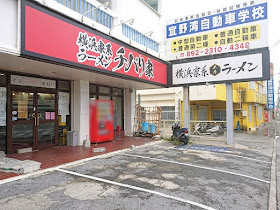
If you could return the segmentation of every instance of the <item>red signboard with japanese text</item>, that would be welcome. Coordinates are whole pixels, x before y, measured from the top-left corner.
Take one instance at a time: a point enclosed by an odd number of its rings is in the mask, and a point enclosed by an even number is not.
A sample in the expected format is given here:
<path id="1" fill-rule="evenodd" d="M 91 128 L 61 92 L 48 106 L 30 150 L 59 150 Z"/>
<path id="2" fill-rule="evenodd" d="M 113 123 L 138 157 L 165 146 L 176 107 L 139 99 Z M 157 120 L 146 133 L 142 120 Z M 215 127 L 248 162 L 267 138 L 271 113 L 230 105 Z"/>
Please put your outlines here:
<path id="1" fill-rule="evenodd" d="M 20 54 L 39 58 L 69 65 L 76 66 L 100 73 L 129 79 L 133 79 L 164 86 L 167 86 L 167 63 L 131 47 L 126 44 L 85 26 L 70 19 L 46 9 L 34 3 L 27 1 L 23 1 L 22 8 L 22 50 Z"/>

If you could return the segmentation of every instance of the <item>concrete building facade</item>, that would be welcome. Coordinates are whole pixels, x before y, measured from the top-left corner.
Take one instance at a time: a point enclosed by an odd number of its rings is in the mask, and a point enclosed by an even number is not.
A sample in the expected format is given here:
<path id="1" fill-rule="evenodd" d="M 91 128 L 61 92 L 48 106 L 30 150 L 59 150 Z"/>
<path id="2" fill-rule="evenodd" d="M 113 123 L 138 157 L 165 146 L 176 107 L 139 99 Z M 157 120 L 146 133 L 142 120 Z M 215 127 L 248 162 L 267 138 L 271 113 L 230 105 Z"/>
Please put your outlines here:
<path id="1" fill-rule="evenodd" d="M 167 74 L 171 66 L 160 58 L 163 47 L 162 43 L 164 31 L 160 14 L 160 1 L 155 2 L 140 0 L 108 1 L 98 0 L 9 0 L 0 2 L 0 21 L 1 25 L 0 42 L 0 82 L 1 100 L 0 149 L 8 153 L 13 153 L 19 148 L 31 147 L 35 150 L 63 143 L 67 131 L 78 131 L 78 145 L 82 145 L 83 141 L 89 138 L 89 104 L 92 99 L 113 100 L 114 108 L 114 129 L 120 125 L 126 135 L 132 135 L 134 113 L 137 89 L 168 87 Z"/>

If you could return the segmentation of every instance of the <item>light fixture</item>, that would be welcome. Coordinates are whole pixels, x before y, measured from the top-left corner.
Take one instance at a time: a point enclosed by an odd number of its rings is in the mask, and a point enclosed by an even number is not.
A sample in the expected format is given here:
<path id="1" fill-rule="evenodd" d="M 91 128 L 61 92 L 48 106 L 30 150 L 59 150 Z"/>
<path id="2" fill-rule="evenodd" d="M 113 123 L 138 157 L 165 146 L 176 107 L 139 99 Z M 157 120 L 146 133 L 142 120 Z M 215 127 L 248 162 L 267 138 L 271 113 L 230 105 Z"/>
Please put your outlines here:
<path id="1" fill-rule="evenodd" d="M 149 32 L 138 35 L 131 38 L 130 39 L 130 43 L 129 41 L 130 45 L 133 38 L 134 39 L 141 36 L 146 35 L 150 37 L 153 33 L 153 31 L 149 31 Z"/>
<path id="2" fill-rule="evenodd" d="M 131 18 L 131 19 L 124 21 L 119 21 L 122 23 L 112 26 L 114 27 L 110 28 L 109 34 L 111 35 L 111 33 L 112 29 L 123 24 L 128 22 L 130 25 L 133 25 L 134 21 L 134 18 Z"/>
<path id="3" fill-rule="evenodd" d="M 95 10 L 103 6 L 104 6 L 104 10 L 108 10 L 107 9 L 109 5 L 109 2 L 105 2 L 105 3 L 99 6 L 87 11 L 83 13 L 81 18 L 81 22 L 84 22 L 84 16 L 90 12 Z"/>
<path id="4" fill-rule="evenodd" d="M 4 73 L 0 73 L 0 76 L 4 76 Z"/>

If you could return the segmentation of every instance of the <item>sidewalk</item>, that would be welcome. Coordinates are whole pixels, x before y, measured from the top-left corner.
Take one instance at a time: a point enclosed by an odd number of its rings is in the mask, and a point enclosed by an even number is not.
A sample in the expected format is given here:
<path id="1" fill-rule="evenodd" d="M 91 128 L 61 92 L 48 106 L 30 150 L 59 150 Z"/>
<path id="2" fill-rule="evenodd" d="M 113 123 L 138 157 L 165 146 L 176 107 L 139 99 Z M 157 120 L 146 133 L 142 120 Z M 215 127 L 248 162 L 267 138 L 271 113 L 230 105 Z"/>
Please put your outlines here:
<path id="1" fill-rule="evenodd" d="M 215 137 L 207 136 L 203 136 L 191 135 L 191 137 L 190 141 L 194 144 L 207 145 L 211 146 L 224 147 L 229 147 L 239 149 L 248 149 L 260 152 L 260 153 L 271 157 L 272 153 L 273 146 L 273 142 L 275 137 L 275 126 L 274 124 L 270 124 L 262 127 L 258 130 L 256 132 L 248 133 L 245 131 L 235 131 L 234 134 L 234 144 L 232 145 L 227 145 L 226 140 L 227 137 L 225 132 L 224 136 Z"/>
<path id="2" fill-rule="evenodd" d="M 44 169 L 57 166 L 79 160 L 107 153 L 128 148 L 130 148 L 132 145 L 137 146 L 143 145 L 147 143 L 156 141 L 150 138 L 135 137 L 137 138 L 128 137 L 124 137 L 124 138 L 110 142 L 106 142 L 98 144 L 91 144 L 91 148 L 87 148 L 76 146 L 77 147 L 67 146 L 58 146 L 42 150 L 29 153 L 19 154 L 11 154 L 7 155 L 7 158 L 12 158 L 20 160 L 33 160 L 41 163 L 41 169 Z M 12 177 L 18 176 L 21 174 L 13 173 L 0 172 L 0 180 L 6 179 Z M 106 152 L 94 153 L 92 151 L 93 148 L 98 148 L 101 147 L 106 147 Z"/>

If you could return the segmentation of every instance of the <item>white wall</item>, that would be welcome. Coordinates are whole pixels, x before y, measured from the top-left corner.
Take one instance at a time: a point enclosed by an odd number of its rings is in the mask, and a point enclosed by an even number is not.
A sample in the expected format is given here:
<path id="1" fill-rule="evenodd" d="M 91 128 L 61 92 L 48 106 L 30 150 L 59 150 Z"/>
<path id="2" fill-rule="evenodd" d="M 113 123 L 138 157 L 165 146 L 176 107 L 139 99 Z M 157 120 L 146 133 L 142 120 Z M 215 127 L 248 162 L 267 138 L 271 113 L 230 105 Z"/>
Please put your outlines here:
<path id="1" fill-rule="evenodd" d="M 216 100 L 217 95 L 216 92 L 216 86 L 214 85 L 207 85 L 209 86 L 203 85 L 199 85 L 201 86 L 191 86 L 189 91 L 190 93 L 190 99 L 191 101 L 202 100 Z"/>
<path id="2" fill-rule="evenodd" d="M 71 126 L 73 131 L 78 131 L 79 133 L 79 143 L 80 147 L 82 145 L 84 140 L 89 139 L 89 82 L 87 81 L 83 81 L 77 80 L 79 81 L 73 81 L 72 84 L 72 97 L 71 102 L 72 106 L 72 110 L 71 117 L 72 115 L 71 123 L 72 121 L 72 126 Z"/>
<path id="3" fill-rule="evenodd" d="M 18 40 L 18 1 L 16 0 L 0 0 L 0 48 L 0 52 L 20 53 L 19 52 L 20 46 Z"/>
<path id="4" fill-rule="evenodd" d="M 134 118 L 135 113 L 136 97 L 136 90 L 134 89 L 125 89 L 124 94 L 124 125 L 125 135 L 130 136 L 134 135 L 133 134 Z"/>
<path id="5" fill-rule="evenodd" d="M 121 1 L 112 1 L 112 9 L 115 13 L 117 17 L 116 18 L 116 22 L 113 24 L 118 23 L 120 23 L 120 21 L 124 21 L 134 17 L 135 21 L 131 27 L 143 33 L 150 31 L 154 31 L 153 35 L 150 37 L 158 41 L 161 39 L 161 34 L 157 33 L 163 29 L 159 26 L 160 21 L 160 15 L 159 15 L 152 10 L 140 0 L 123 0 Z"/>
<path id="6" fill-rule="evenodd" d="M 138 94 L 142 95 L 141 96 L 141 106 L 146 107 L 165 106 L 175 106 L 175 112 L 179 112 L 179 105 L 178 101 L 183 99 L 183 88 L 181 87 L 177 87 L 175 88 L 169 88 L 153 89 L 141 90 L 137 90 L 137 104 L 138 102 Z"/>

